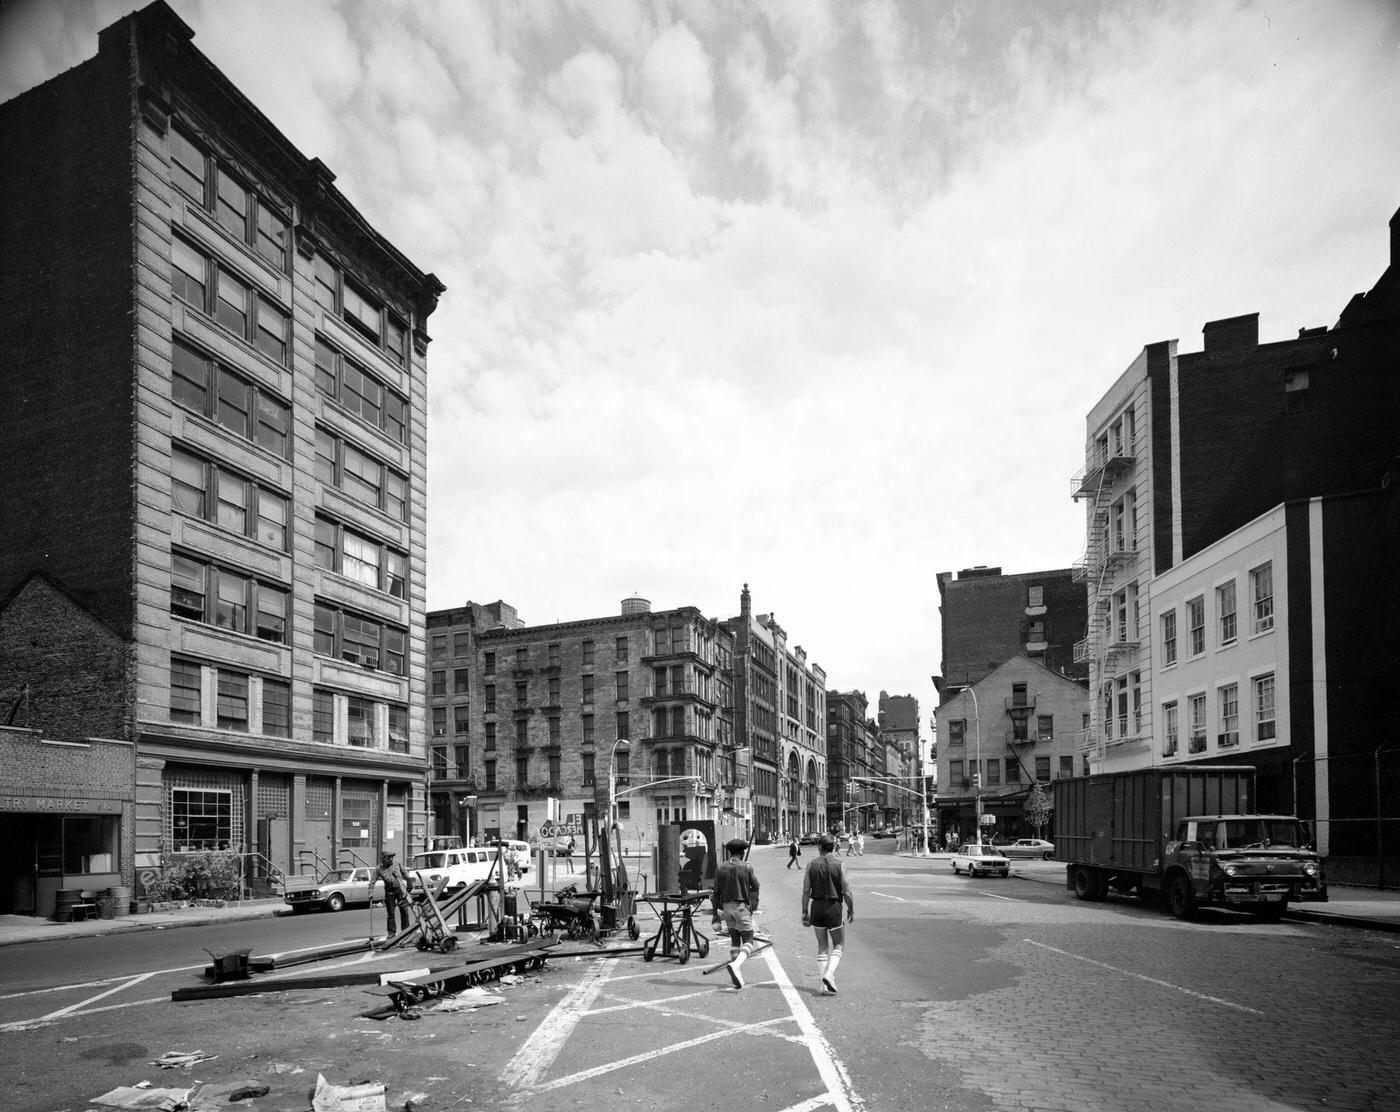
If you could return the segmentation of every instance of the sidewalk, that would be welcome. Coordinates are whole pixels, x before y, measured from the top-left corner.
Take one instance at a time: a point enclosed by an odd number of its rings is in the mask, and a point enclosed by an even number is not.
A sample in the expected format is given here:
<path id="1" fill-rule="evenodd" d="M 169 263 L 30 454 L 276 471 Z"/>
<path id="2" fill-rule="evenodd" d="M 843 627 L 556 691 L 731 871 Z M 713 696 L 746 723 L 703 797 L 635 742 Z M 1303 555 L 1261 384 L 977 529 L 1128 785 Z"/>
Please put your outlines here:
<path id="1" fill-rule="evenodd" d="M 1287 920 L 1325 922 L 1400 933 L 1400 891 L 1333 885 L 1329 889 L 1329 900 L 1324 903 L 1291 904 L 1285 916 Z M 1014 861 L 1012 868 L 1012 876 L 1065 888 L 1064 864 L 1056 862 Z M 938 851 L 927 856 L 931 862 L 946 863 L 952 855 Z M 904 850 L 898 856 L 916 858 L 918 854 Z"/>
<path id="2" fill-rule="evenodd" d="M 191 907 L 104 919 L 93 919 L 76 922 L 60 922 L 28 915 L 0 915 L 0 946 L 31 942 L 184 927 L 270 917 L 288 907 L 281 898 L 261 899 L 229 902 L 223 907 Z"/>

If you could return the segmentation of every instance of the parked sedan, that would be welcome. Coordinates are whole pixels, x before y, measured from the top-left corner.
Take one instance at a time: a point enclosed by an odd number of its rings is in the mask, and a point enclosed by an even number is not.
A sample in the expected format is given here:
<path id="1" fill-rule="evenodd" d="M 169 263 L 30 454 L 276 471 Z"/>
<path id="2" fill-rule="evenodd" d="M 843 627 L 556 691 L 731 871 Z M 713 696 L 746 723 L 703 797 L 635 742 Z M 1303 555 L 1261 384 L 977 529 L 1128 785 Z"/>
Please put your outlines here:
<path id="1" fill-rule="evenodd" d="M 954 874 L 961 874 L 965 869 L 969 876 L 975 877 L 979 875 L 997 875 L 1004 878 L 1009 876 L 1011 862 L 990 845 L 968 843 L 962 845 L 952 857 L 951 861 Z"/>
<path id="2" fill-rule="evenodd" d="M 384 882 L 374 880 L 376 870 L 369 868 L 348 868 L 328 871 L 317 884 L 296 889 L 296 878 L 290 878 L 284 899 L 296 913 L 319 907 L 338 912 L 350 904 L 365 904 L 382 901 L 384 896 Z"/>
<path id="3" fill-rule="evenodd" d="M 995 847 L 1004 857 L 1015 859 L 1019 858 L 1051 860 L 1054 856 L 1055 850 L 1054 844 L 1046 840 L 1031 838 L 1024 838 L 1013 842 Z"/>

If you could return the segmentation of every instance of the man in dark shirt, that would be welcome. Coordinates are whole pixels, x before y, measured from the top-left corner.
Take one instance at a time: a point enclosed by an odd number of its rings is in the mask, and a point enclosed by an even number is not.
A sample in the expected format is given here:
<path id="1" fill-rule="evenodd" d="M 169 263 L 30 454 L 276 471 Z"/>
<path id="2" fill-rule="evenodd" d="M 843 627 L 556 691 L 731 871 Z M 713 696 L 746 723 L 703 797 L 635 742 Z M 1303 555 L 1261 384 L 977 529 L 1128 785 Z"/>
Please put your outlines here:
<path id="1" fill-rule="evenodd" d="M 716 919 L 722 918 L 730 936 L 730 963 L 725 967 L 736 990 L 742 989 L 745 983 L 741 971 L 743 965 L 753 951 L 754 929 L 752 915 L 759 907 L 759 883 L 753 869 L 744 859 L 749 844 L 741 839 L 733 839 L 725 845 L 727 858 L 717 869 L 711 900 Z"/>
<path id="2" fill-rule="evenodd" d="M 828 835 L 822 835 L 819 841 L 819 856 L 810 862 L 805 873 L 801 903 L 803 925 L 814 928 L 818 949 L 818 967 L 823 994 L 837 994 L 835 975 L 842 958 L 845 924 L 854 920 L 853 898 L 841 863 L 833 853 L 836 841 Z"/>

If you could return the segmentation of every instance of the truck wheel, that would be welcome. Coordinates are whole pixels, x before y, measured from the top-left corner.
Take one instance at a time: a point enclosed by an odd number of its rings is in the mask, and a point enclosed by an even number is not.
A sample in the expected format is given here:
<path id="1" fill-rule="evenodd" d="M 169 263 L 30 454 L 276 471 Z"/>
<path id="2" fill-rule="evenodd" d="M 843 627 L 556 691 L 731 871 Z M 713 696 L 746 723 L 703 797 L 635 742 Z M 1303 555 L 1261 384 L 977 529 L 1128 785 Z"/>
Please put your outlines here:
<path id="1" fill-rule="evenodd" d="M 1170 880 L 1166 891 L 1168 907 L 1174 917 L 1181 920 L 1189 920 L 1195 916 L 1196 903 L 1189 879 L 1185 875 L 1177 874 Z"/>
<path id="2" fill-rule="evenodd" d="M 1098 894 L 1098 885 L 1093 871 L 1084 867 L 1079 867 L 1074 870 L 1073 881 L 1073 890 L 1076 897 L 1081 900 L 1090 901 L 1101 898 Z"/>

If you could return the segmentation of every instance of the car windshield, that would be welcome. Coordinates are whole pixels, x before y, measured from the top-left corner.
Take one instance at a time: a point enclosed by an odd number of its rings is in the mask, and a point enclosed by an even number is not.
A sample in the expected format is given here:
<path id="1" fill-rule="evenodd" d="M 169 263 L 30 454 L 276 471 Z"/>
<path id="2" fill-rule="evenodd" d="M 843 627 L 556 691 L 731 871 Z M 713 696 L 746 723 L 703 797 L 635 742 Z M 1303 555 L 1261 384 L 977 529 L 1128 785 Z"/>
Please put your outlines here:
<path id="1" fill-rule="evenodd" d="M 346 869 L 340 870 L 332 870 L 326 873 L 321 879 L 320 883 L 325 884 L 329 884 L 338 883 L 350 880 L 352 876 L 352 870 Z"/>
<path id="2" fill-rule="evenodd" d="M 443 853 L 430 853 L 417 854 L 412 858 L 413 868 L 442 868 L 446 866 L 447 855 Z"/>

